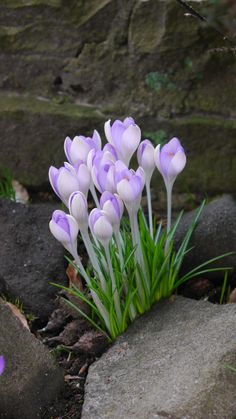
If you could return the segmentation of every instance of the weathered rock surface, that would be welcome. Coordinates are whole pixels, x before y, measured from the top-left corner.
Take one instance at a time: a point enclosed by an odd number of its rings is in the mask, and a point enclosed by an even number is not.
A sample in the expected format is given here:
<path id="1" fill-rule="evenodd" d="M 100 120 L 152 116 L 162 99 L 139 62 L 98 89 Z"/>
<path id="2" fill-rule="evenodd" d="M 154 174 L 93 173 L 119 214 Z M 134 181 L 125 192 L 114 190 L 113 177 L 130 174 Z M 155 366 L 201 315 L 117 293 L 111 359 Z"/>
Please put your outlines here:
<path id="1" fill-rule="evenodd" d="M 203 301 L 194 301 L 179 297 L 172 301 L 164 301 L 157 304 L 153 310 L 135 322 L 100 359 L 90 367 L 87 381 L 85 399 L 82 416 L 83 419 L 115 419 L 122 418 L 151 419 L 155 418 L 196 419 L 233 419 L 236 414 L 236 405 L 235 396 L 236 386 L 235 373 L 226 368 L 224 364 L 236 365 L 236 339 L 235 335 L 236 319 L 236 305 L 217 306 Z"/>
<path id="2" fill-rule="evenodd" d="M 0 378 L 0 417 L 8 419 L 17 419 L 22 418 L 27 419 L 38 418 L 42 418 L 44 410 L 59 394 L 63 387 L 64 383 L 62 372 L 55 363 L 48 351 L 22 324 L 17 317 L 15 317 L 9 307 L 0 299 L 0 353 L 4 355 L 6 363 L 6 367 L 4 372 Z"/>
<path id="3" fill-rule="evenodd" d="M 202 24 L 199 19 L 186 15 L 186 11 L 178 2 L 171 0 L 126 1 L 120 0 L 81 0 L 77 1 L 9 0 L 0 5 L 0 42 L 1 48 L 0 75 L 2 94 L 0 109 L 1 146 L 0 165 L 5 165 L 12 170 L 14 176 L 26 185 L 41 185 L 46 181 L 49 164 L 61 164 L 64 158 L 62 145 L 65 137 L 77 134 L 90 134 L 94 128 L 101 129 L 103 121 L 111 117 L 121 117 L 129 114 L 136 118 L 143 131 L 143 137 L 151 138 L 157 142 L 172 136 L 180 136 L 188 154 L 188 164 L 181 180 L 175 185 L 183 192 L 230 192 L 234 190 L 236 175 L 235 110 L 236 106 L 235 81 L 236 58 L 233 44 L 224 39 L 213 28 L 212 24 Z M 228 12 L 229 21 L 234 22 L 234 12 L 231 2 L 209 2 L 203 0 L 188 2 L 212 23 L 214 16 L 224 18 L 219 23 L 220 28 Z M 220 3 L 223 8 L 217 10 Z"/>
<path id="4" fill-rule="evenodd" d="M 55 287 L 49 284 L 50 281 L 65 283 L 66 279 L 65 274 L 65 261 L 64 256 L 65 252 L 62 246 L 54 239 L 49 230 L 48 225 L 52 213 L 55 208 L 55 204 L 43 204 L 39 205 L 33 204 L 28 206 L 10 201 L 5 199 L 0 199 L 0 234 L 1 238 L 0 255 L 0 292 L 10 297 L 11 299 L 18 298 L 23 305 L 24 309 L 43 320 L 47 319 L 49 315 L 53 310 L 54 306 L 53 302 L 58 291 Z"/>
<path id="5" fill-rule="evenodd" d="M 221 267 L 225 266 L 233 268 L 234 272 L 236 271 L 236 201 L 231 195 L 223 195 L 222 197 L 214 200 L 204 207 L 198 226 L 194 232 L 189 246 L 194 246 L 192 250 L 185 256 L 183 270 L 188 271 L 206 261 L 213 258 L 228 252 L 233 252 L 235 253 L 221 260 L 215 262 L 210 267 Z M 195 215 L 196 211 L 192 211 L 184 215 L 177 230 L 175 238 L 177 248 L 181 243 Z M 209 275 L 216 278 L 224 274 L 217 272 L 209 274 L 204 274 L 205 278 Z"/>

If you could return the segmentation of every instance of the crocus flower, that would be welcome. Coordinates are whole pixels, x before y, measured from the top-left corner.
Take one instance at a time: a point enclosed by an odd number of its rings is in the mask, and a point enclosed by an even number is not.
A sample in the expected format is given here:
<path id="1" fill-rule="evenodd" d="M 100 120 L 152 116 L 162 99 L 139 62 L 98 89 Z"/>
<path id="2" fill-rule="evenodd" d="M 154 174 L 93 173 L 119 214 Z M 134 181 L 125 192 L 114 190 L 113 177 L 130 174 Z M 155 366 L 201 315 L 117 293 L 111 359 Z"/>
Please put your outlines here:
<path id="1" fill-rule="evenodd" d="M 87 165 L 82 162 L 78 163 L 79 164 L 74 165 L 75 172 L 79 181 L 79 191 L 81 191 L 87 198 L 88 191 L 90 187 L 91 183 L 91 178 L 90 171 L 87 166 Z"/>
<path id="2" fill-rule="evenodd" d="M 69 163 L 65 163 L 65 166 L 58 169 L 53 166 L 50 167 L 49 172 L 49 179 L 52 187 L 54 191 L 67 207 L 69 197 L 72 192 L 80 190 L 80 183 L 75 170 Z"/>
<path id="3" fill-rule="evenodd" d="M 164 180 L 167 192 L 167 233 L 169 233 L 171 226 L 171 211 L 172 189 L 173 185 L 178 174 L 184 169 L 186 162 L 186 156 L 183 148 L 180 143 L 178 139 L 174 137 L 166 144 L 161 148 L 160 145 L 157 146 L 154 153 L 155 162 L 158 169 L 162 175 Z M 169 238 L 167 237 L 165 248 L 165 252 L 167 252 L 169 247 Z"/>
<path id="4" fill-rule="evenodd" d="M 106 247 L 108 243 L 111 238 L 113 233 L 113 229 L 111 224 L 107 216 L 105 211 L 100 210 L 96 208 L 91 211 L 91 212 L 89 216 L 89 225 L 92 232 L 99 241 Z"/>
<path id="5" fill-rule="evenodd" d="M 4 372 L 5 366 L 5 359 L 3 355 L 0 355 L 0 375 Z"/>
<path id="6" fill-rule="evenodd" d="M 80 230 L 84 230 L 87 229 L 88 225 L 88 207 L 87 200 L 85 196 L 82 192 L 78 191 L 71 193 L 69 200 L 69 205 L 68 203 L 70 213 L 75 219 L 77 222 Z"/>
<path id="7" fill-rule="evenodd" d="M 119 227 L 124 208 L 123 202 L 117 194 L 113 194 L 107 191 L 105 191 L 101 196 L 100 200 L 100 204 L 101 208 L 106 214 L 113 228 L 117 230 Z"/>
<path id="8" fill-rule="evenodd" d="M 109 143 L 113 145 L 117 153 L 119 159 L 121 160 L 128 166 L 131 158 L 133 154 L 137 148 L 140 142 L 141 138 L 141 131 L 137 124 L 136 126 L 134 119 L 130 117 L 125 118 L 123 122 L 119 120 L 115 120 L 111 126 L 111 121 L 109 120 L 106 122 L 104 128 L 106 137 Z"/>
<path id="9" fill-rule="evenodd" d="M 173 184 L 178 174 L 184 169 L 186 162 L 186 156 L 183 148 L 180 143 L 179 139 L 174 137 L 166 144 L 161 148 L 160 145 L 157 146 L 154 153 L 155 162 L 158 169 L 162 175 L 167 186 L 169 185 L 173 186 Z"/>
<path id="10" fill-rule="evenodd" d="M 71 164 L 75 164 L 79 162 L 80 161 L 84 161 L 82 162 L 86 163 L 88 154 L 90 150 L 94 149 L 97 150 L 101 149 L 101 139 L 99 133 L 95 130 L 92 137 L 78 136 L 74 137 L 73 141 L 72 139 L 71 141 L 70 137 L 66 137 L 64 144 L 64 148 L 66 156 L 68 160 Z"/>
<path id="11" fill-rule="evenodd" d="M 119 195 L 124 202 L 127 208 L 130 207 L 138 209 L 140 205 L 142 192 L 144 185 L 145 179 L 145 175 L 143 169 L 139 167 L 135 173 L 132 169 L 130 171 L 121 161 L 117 161 L 115 165 L 116 169 L 116 179 L 117 191 Z"/>
<path id="12" fill-rule="evenodd" d="M 145 140 L 141 142 L 138 148 L 137 155 L 137 159 L 139 164 L 143 169 L 147 178 L 150 179 L 153 173 L 155 167 L 154 154 L 154 148 L 152 144 L 149 140 L 145 139 Z"/>
<path id="13" fill-rule="evenodd" d="M 52 215 L 52 218 L 49 224 L 50 231 L 57 240 L 61 242 L 64 247 L 73 254 L 76 247 L 77 237 L 79 229 L 78 225 L 74 217 L 65 213 L 64 211 L 59 210 L 55 210 Z"/>
<path id="14" fill-rule="evenodd" d="M 116 192 L 115 175 L 115 163 L 114 165 L 115 160 L 113 155 L 108 151 L 99 151 L 95 153 L 93 149 L 88 156 L 88 166 L 91 171 L 91 176 L 94 184 L 100 193 L 102 193 L 106 190 L 112 192 Z"/>

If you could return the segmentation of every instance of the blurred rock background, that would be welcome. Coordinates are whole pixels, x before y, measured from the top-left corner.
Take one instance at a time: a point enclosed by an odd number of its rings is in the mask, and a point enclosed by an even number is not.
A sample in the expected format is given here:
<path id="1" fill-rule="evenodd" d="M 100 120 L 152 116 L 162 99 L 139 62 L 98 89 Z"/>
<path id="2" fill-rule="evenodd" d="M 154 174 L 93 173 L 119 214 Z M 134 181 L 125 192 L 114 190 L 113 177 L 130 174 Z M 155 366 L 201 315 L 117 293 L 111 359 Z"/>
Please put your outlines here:
<path id="1" fill-rule="evenodd" d="M 177 190 L 188 194 L 196 192 L 211 195 L 235 191 L 236 176 L 236 1 L 229 0 L 193 1 L 159 0 L 1 0 L 0 5 L 0 145 L 0 164 L 11 170 L 14 177 L 28 187 L 41 189 L 48 188 L 47 172 L 51 164 L 58 166 L 64 161 L 63 147 L 64 137 L 79 134 L 91 134 L 94 127 L 102 131 L 104 120 L 132 115 L 143 130 L 143 138 L 151 138 L 156 144 L 174 136 L 180 137 L 188 156 L 188 164 L 184 173 L 179 178 L 176 185 Z"/>

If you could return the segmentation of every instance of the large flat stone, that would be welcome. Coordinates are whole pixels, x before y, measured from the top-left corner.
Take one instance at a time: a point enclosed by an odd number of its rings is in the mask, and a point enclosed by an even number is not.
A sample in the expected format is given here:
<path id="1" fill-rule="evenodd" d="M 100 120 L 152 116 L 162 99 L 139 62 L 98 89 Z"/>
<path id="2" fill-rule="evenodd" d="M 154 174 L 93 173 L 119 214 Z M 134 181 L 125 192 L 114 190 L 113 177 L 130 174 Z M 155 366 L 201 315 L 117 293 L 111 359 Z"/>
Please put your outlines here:
<path id="1" fill-rule="evenodd" d="M 58 397 L 64 385 L 63 374 L 47 350 L 39 340 L 24 327 L 17 317 L 15 317 L 9 307 L 0 299 L 0 354 L 4 354 L 6 365 L 5 370 L 0 379 L 0 417 L 8 419 L 25 419 L 42 418 L 45 408 Z"/>
<path id="2" fill-rule="evenodd" d="M 82 416 L 83 419 L 118 419 L 122 418 L 151 419 L 157 418 L 182 419 L 234 419 L 236 414 L 236 402 L 235 398 L 236 384 L 236 374 L 224 367 L 225 363 L 236 366 L 236 338 L 235 334 L 236 320 L 236 305 L 217 306 L 203 301 L 195 301 L 179 297 L 171 301 L 164 301 L 159 303 L 148 313 L 136 321 L 95 364 L 90 367 L 87 381 L 85 399 Z"/>
<path id="3" fill-rule="evenodd" d="M 233 252 L 234 253 L 220 260 L 216 261 L 208 267 L 229 267 L 233 268 L 231 274 L 236 272 L 236 201 L 231 195 L 224 195 L 223 196 L 207 204 L 203 210 L 197 226 L 190 242 L 190 247 L 194 247 L 192 249 L 185 257 L 183 265 L 183 271 L 186 272 L 203 263 L 211 259 L 229 252 Z M 179 247 L 196 214 L 196 210 L 184 214 L 184 215 L 176 232 L 175 239 L 176 247 Z M 203 275 L 217 278 L 225 273 L 213 272 L 211 273 L 206 273 Z"/>
<path id="4" fill-rule="evenodd" d="M 62 246 L 54 239 L 49 230 L 48 224 L 50 220 L 52 212 L 58 207 L 53 204 L 38 204 L 26 205 L 15 203 L 5 199 L 0 199 L 0 234 L 1 238 L 0 255 L 0 292 L 12 299 L 19 299 L 26 311 L 31 313 L 42 320 L 46 320 L 54 308 L 54 301 L 58 290 L 49 283 L 57 281 L 61 283 L 66 283 L 65 267 L 66 263 L 64 257 L 65 252 Z"/>

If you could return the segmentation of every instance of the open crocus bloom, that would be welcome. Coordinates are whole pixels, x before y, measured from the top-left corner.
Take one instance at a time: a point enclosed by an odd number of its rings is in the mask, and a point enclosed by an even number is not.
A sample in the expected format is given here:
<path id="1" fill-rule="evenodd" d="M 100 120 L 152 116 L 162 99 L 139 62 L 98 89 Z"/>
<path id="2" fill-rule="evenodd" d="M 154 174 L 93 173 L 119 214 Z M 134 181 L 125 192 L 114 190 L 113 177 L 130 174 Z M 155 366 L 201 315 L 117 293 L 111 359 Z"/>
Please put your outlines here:
<path id="1" fill-rule="evenodd" d="M 73 246 L 76 242 L 79 229 L 78 225 L 76 221 L 73 216 L 67 214 L 63 211 L 59 210 L 55 210 L 52 215 L 52 218 L 49 224 L 49 227 L 51 232 L 56 239 L 61 242 L 66 249 L 70 250 L 72 245 Z"/>
<path id="2" fill-rule="evenodd" d="M 4 372 L 5 366 L 5 359 L 3 355 L 0 355 L 0 375 Z"/>
<path id="3" fill-rule="evenodd" d="M 184 169 L 186 162 L 186 156 L 183 148 L 178 138 L 174 137 L 166 144 L 161 148 L 160 145 L 157 146 L 154 153 L 155 162 L 158 169 L 162 175 L 166 184 L 172 186 L 178 174 Z"/>
<path id="4" fill-rule="evenodd" d="M 140 142 L 141 138 L 141 130 L 131 117 L 126 117 L 123 122 L 119 120 L 115 120 L 112 126 L 109 119 L 104 126 L 106 138 L 111 145 L 113 145 L 117 153 L 119 159 L 121 160 L 128 166 L 131 158 L 133 154 L 137 148 Z"/>
<path id="5" fill-rule="evenodd" d="M 101 139 L 99 134 L 95 129 L 92 138 L 90 137 L 80 136 L 76 136 L 72 141 L 70 137 L 66 137 L 64 144 L 64 149 L 66 156 L 68 160 L 71 164 L 75 164 L 82 160 L 85 164 L 86 163 L 88 154 L 90 150 L 94 149 L 97 150 L 101 149 Z"/>

